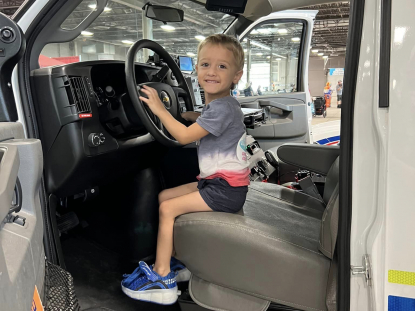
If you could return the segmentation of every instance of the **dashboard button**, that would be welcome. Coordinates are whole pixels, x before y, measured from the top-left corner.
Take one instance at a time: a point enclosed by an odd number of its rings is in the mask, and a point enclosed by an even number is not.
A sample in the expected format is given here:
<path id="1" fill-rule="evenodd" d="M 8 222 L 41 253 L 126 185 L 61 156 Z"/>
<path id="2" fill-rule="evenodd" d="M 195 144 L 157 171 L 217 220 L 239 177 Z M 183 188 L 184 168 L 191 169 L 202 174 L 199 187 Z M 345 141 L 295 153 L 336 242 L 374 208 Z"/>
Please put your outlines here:
<path id="1" fill-rule="evenodd" d="M 100 144 L 104 144 L 106 138 L 103 133 L 101 133 L 99 134 L 100 140 Z"/>
<path id="2" fill-rule="evenodd" d="M 90 133 L 88 137 L 88 145 L 91 147 L 98 147 L 101 143 L 101 139 L 99 134 L 95 133 Z"/>

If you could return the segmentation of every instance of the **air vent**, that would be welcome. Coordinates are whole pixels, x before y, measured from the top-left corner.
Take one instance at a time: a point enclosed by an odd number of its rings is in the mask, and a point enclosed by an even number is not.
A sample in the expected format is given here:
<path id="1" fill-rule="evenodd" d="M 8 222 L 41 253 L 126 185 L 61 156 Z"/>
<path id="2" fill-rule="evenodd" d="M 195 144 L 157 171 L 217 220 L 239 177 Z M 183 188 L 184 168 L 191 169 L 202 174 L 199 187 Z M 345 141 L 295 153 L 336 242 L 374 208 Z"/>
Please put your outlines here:
<path id="1" fill-rule="evenodd" d="M 204 89 L 200 87 L 200 92 L 202 104 L 205 105 L 205 94 Z"/>
<path id="2" fill-rule="evenodd" d="M 75 107 L 76 109 L 76 113 L 91 113 L 91 107 L 88 95 L 87 87 L 83 77 L 64 77 L 64 83 L 68 96 L 70 102 L 70 106 Z"/>

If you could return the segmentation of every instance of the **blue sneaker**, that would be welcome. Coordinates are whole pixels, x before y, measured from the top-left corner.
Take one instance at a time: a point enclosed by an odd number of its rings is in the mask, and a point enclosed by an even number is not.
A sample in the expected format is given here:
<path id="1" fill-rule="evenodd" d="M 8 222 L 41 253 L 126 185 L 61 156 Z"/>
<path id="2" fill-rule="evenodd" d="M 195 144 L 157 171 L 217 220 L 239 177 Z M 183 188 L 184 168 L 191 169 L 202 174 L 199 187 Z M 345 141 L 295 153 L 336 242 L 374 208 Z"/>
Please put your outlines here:
<path id="1" fill-rule="evenodd" d="M 186 282 L 190 280 L 191 274 L 191 273 L 182 262 L 173 257 L 171 257 L 170 267 L 171 271 L 175 272 L 176 274 L 176 282 L 178 283 L 182 282 Z"/>
<path id="2" fill-rule="evenodd" d="M 126 275 L 125 279 L 121 282 L 122 290 L 126 295 L 134 299 L 144 301 L 165 305 L 169 305 L 175 303 L 178 297 L 177 294 L 178 292 L 175 272 L 171 272 L 163 278 L 150 268 L 146 263 L 141 261 L 138 268 L 130 275 Z"/>

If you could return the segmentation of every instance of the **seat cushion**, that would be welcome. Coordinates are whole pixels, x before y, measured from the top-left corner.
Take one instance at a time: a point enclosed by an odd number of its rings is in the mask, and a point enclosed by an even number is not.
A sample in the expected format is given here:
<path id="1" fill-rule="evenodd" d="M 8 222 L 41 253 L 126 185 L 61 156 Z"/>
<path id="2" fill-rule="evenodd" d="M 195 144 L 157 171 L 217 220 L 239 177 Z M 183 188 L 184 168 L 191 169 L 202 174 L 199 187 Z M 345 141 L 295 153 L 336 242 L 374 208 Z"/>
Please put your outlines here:
<path id="1" fill-rule="evenodd" d="M 270 225 L 245 216 L 216 212 L 206 212 L 204 213 L 193 213 L 180 216 L 176 220 L 174 228 L 174 245 L 178 258 L 183 261 L 192 273 L 205 281 L 281 304 L 304 310 L 326 310 L 325 298 L 330 262 L 318 249 L 319 243 L 312 237 L 299 233 L 294 230 L 286 230 L 277 226 Z M 315 219 L 309 216 L 306 220 Z M 297 228 L 303 224 L 298 222 Z"/>
<path id="2" fill-rule="evenodd" d="M 312 197 L 297 191 L 281 186 L 275 184 L 261 183 L 254 182 L 250 185 L 243 211 L 245 216 L 266 224 L 273 226 L 285 231 L 296 233 L 297 235 L 304 236 L 318 242 L 321 224 L 321 220 L 325 209 L 324 203 Z"/>

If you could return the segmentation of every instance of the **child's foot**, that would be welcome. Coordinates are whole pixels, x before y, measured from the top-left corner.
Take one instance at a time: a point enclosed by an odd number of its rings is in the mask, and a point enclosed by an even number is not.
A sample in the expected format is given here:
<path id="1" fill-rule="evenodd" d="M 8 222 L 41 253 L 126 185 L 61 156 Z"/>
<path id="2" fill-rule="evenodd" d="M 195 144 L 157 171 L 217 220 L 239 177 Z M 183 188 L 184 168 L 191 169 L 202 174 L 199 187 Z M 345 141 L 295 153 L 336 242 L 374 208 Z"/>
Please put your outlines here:
<path id="1" fill-rule="evenodd" d="M 185 266 L 185 265 L 175 258 L 173 257 L 171 257 L 170 267 L 171 271 L 175 272 L 176 274 L 176 279 L 177 283 L 184 282 L 186 282 L 190 280 L 191 273 Z"/>
<path id="2" fill-rule="evenodd" d="M 134 299 L 165 305 L 169 305 L 175 303 L 177 300 L 177 291 L 176 274 L 171 271 L 166 277 L 162 277 L 150 268 L 146 263 L 141 261 L 138 268 L 131 275 L 127 275 L 125 279 L 121 283 L 123 292 L 128 296 Z"/>

